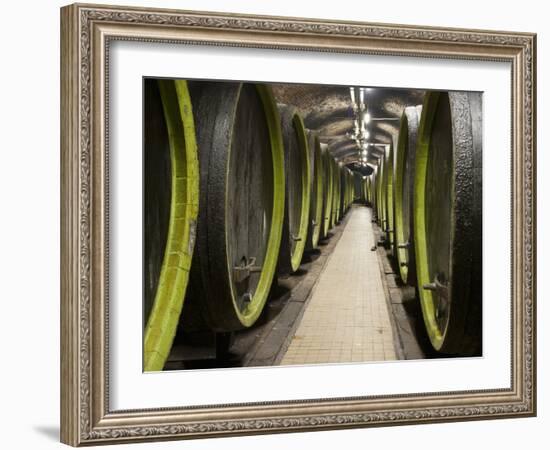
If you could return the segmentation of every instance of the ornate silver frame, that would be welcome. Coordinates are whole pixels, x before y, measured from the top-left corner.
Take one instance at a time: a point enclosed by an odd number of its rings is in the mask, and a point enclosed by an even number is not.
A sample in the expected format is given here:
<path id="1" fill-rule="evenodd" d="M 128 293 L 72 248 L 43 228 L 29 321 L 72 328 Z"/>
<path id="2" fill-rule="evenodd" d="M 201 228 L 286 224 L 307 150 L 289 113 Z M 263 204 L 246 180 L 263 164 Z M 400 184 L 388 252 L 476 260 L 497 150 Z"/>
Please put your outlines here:
<path id="1" fill-rule="evenodd" d="M 534 34 L 318 20 L 75 4 L 61 9 L 61 406 L 61 441 L 74 446 L 135 441 L 320 430 L 327 429 L 528 416 L 536 415 L 536 209 L 536 133 L 535 128 L 536 38 Z M 108 338 L 106 331 L 108 308 L 105 292 L 109 281 L 105 263 L 108 252 L 106 235 L 108 199 L 106 195 L 107 173 L 106 71 L 110 42 L 116 39 L 146 41 L 200 43 L 214 45 L 427 57 L 507 61 L 512 65 L 512 225 L 512 386 L 508 389 L 313 400 L 169 409 L 113 412 L 109 409 L 107 368 Z"/>

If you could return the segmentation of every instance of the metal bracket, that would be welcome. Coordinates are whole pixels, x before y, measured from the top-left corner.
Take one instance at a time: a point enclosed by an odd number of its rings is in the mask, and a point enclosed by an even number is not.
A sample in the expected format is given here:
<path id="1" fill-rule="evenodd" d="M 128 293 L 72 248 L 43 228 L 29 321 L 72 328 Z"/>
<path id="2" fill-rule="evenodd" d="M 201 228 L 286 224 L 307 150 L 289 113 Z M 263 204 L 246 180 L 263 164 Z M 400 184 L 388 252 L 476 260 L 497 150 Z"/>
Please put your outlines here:
<path id="1" fill-rule="evenodd" d="M 294 235 L 291 234 L 291 239 L 294 241 L 298 242 L 302 240 L 302 238 L 298 236 Z"/>
<path id="2" fill-rule="evenodd" d="M 401 249 L 405 249 L 409 248 L 411 243 L 410 242 L 409 240 L 408 242 L 399 244 L 396 246 Z"/>
<path id="3" fill-rule="evenodd" d="M 423 285 L 423 289 L 428 290 L 435 292 L 438 296 L 438 303 L 436 313 L 436 317 L 439 317 L 443 311 L 447 308 L 449 298 L 448 287 L 443 275 L 444 274 L 438 273 L 435 277 L 434 281 L 431 283 Z"/>
<path id="4" fill-rule="evenodd" d="M 255 272 L 259 272 L 262 270 L 262 266 L 255 266 L 256 261 L 256 257 L 251 257 L 246 264 L 246 259 L 244 256 L 242 259 L 241 265 L 233 267 L 233 274 L 234 280 L 238 283 L 243 281 L 250 276 L 251 273 Z"/>

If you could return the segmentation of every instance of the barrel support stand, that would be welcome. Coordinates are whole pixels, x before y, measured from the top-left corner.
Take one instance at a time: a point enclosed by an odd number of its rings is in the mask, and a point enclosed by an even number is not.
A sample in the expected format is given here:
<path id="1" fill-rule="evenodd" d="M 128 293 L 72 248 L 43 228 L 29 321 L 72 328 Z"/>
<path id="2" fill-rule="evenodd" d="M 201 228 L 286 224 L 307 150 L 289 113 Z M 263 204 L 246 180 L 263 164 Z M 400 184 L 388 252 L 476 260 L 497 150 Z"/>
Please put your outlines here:
<path id="1" fill-rule="evenodd" d="M 216 359 L 219 361 L 227 361 L 231 356 L 230 349 L 234 339 L 234 335 L 233 332 L 215 332 L 215 345 Z"/>

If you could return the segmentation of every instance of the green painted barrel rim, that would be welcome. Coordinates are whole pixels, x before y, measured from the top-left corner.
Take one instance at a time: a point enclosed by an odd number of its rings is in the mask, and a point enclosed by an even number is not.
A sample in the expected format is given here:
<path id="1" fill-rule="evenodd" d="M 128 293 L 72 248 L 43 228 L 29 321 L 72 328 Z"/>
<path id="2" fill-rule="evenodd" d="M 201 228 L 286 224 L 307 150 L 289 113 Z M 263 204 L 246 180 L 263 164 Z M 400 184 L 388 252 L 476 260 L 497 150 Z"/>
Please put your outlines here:
<path id="1" fill-rule="evenodd" d="M 414 238 L 417 278 L 421 306 L 425 327 L 433 347 L 437 350 L 441 349 L 445 338 L 438 326 L 435 316 L 435 304 L 432 292 L 421 287 L 430 283 L 426 228 L 425 213 L 425 200 L 427 167 L 432 129 L 438 102 L 440 97 L 440 92 L 427 92 L 423 104 L 418 136 L 416 151 L 414 186 Z"/>
<path id="2" fill-rule="evenodd" d="M 330 154 L 327 147 L 325 150 L 323 155 L 324 159 L 324 174 L 327 181 L 326 184 L 327 188 L 326 190 L 326 194 L 324 197 L 324 201 L 325 207 L 323 211 L 323 237 L 326 237 L 331 227 L 330 223 L 331 221 L 332 195 L 333 187 L 332 166 L 330 160 L 331 159 Z"/>
<path id="3" fill-rule="evenodd" d="M 383 187 L 384 183 L 385 161 L 385 154 L 380 157 L 379 162 L 379 172 L 377 194 L 378 203 L 377 206 L 377 213 L 378 223 L 381 229 L 385 229 L 385 218 L 384 203 L 385 205 L 384 196 L 384 192 Z"/>
<path id="4" fill-rule="evenodd" d="M 313 182 L 317 184 L 316 189 L 316 196 L 314 216 L 315 223 L 310 225 L 314 226 L 312 233 L 312 244 L 313 248 L 317 248 L 319 241 L 323 222 L 323 193 L 324 195 L 323 182 L 324 177 L 322 153 L 319 139 L 316 134 L 313 139 L 314 145 L 313 153 L 314 161 L 314 178 Z"/>
<path id="5" fill-rule="evenodd" d="M 376 215 L 377 223 L 380 227 L 381 223 L 380 194 L 380 187 L 382 175 L 382 172 L 383 158 L 381 158 L 377 161 L 379 161 L 377 168 L 376 185 L 375 196 L 376 194 Z"/>
<path id="6" fill-rule="evenodd" d="M 350 170 L 346 168 L 346 200 L 347 204 L 346 205 L 346 209 L 350 209 L 352 202 L 352 175 Z"/>
<path id="7" fill-rule="evenodd" d="M 233 282 L 229 282 L 234 313 L 243 327 L 250 327 L 259 317 L 267 299 L 276 270 L 282 235 L 284 216 L 285 194 L 284 147 L 279 112 L 272 92 L 270 87 L 262 84 L 256 84 L 255 86 L 263 106 L 271 144 L 273 165 L 273 185 L 274 190 L 272 216 L 267 248 L 258 284 L 251 300 L 244 309 L 240 310 L 236 302 L 237 297 Z M 233 280 L 229 269 L 233 266 L 229 260 L 226 265 L 228 271 L 227 275 L 228 279 Z M 230 244 L 226 233 L 226 248 L 229 248 Z M 240 89 L 235 105 L 236 109 L 240 95 Z M 228 201 L 226 196 L 226 211 Z"/>
<path id="8" fill-rule="evenodd" d="M 293 118 L 293 122 L 299 142 L 301 151 L 300 157 L 302 165 L 302 175 L 301 179 L 302 189 L 302 204 L 298 237 L 299 238 L 291 255 L 291 267 L 293 272 L 297 271 L 300 265 L 306 245 L 306 241 L 308 230 L 309 213 L 310 203 L 310 192 L 311 188 L 310 181 L 310 167 L 308 141 L 305 126 L 303 120 L 299 114 L 295 114 Z"/>
<path id="9" fill-rule="evenodd" d="M 396 193 L 394 207 L 395 205 L 395 239 L 397 243 L 405 243 L 404 232 L 405 227 L 403 213 L 403 181 L 406 164 L 405 163 L 407 155 L 408 129 L 408 120 L 404 111 L 401 118 L 398 140 L 395 169 L 395 183 L 394 187 Z M 406 284 L 408 280 L 409 251 L 405 248 L 398 248 L 396 250 L 401 280 Z"/>
<path id="10" fill-rule="evenodd" d="M 334 224 L 335 226 L 339 219 L 340 201 L 340 185 L 339 166 L 336 160 L 334 160 L 334 166 L 335 172 L 334 176 L 335 190 L 335 198 L 336 208 L 334 214 Z"/>
<path id="11" fill-rule="evenodd" d="M 334 159 L 334 184 L 336 192 L 334 198 L 336 204 L 336 208 L 334 212 L 334 225 L 338 224 L 338 220 L 340 217 L 340 168 L 337 163 Z"/>
<path id="12" fill-rule="evenodd" d="M 144 337 L 144 371 L 158 371 L 162 370 L 171 349 L 182 310 L 189 277 L 189 272 L 194 246 L 194 237 L 198 212 L 199 194 L 199 170 L 195 128 L 190 97 L 186 80 L 158 80 L 159 87 L 169 138 L 171 169 L 171 200 L 168 231 L 164 256 L 157 289 L 151 312 L 147 321 Z"/>
<path id="13" fill-rule="evenodd" d="M 335 226 L 338 220 L 339 200 L 338 165 L 335 159 L 331 157 L 331 162 L 333 173 L 332 171 L 333 185 L 332 208 L 331 219 L 331 228 Z"/>
<path id="14" fill-rule="evenodd" d="M 384 232 L 387 240 L 389 242 L 391 251 L 393 252 L 393 147 L 391 144 L 386 154 L 386 161 L 384 165 L 384 217 L 386 221 L 384 228 Z"/>
<path id="15" fill-rule="evenodd" d="M 355 176 L 353 172 L 351 172 L 350 175 L 350 203 L 353 203 L 355 200 Z"/>
<path id="16" fill-rule="evenodd" d="M 346 210 L 349 209 L 350 204 L 350 200 L 349 193 L 350 195 L 349 176 L 349 169 L 346 169 Z"/>
<path id="17" fill-rule="evenodd" d="M 354 176 L 352 171 L 350 171 L 349 176 L 349 200 L 350 208 L 353 203 L 354 201 Z"/>
<path id="18" fill-rule="evenodd" d="M 376 194 L 377 172 L 377 166 L 375 166 L 371 175 L 371 205 L 370 205 L 372 209 L 373 219 L 376 212 L 377 203 Z"/>
<path id="19" fill-rule="evenodd" d="M 388 158 L 386 182 L 386 216 L 387 220 L 386 227 L 386 234 L 392 254 L 395 254 L 395 241 L 394 232 L 395 228 L 394 219 L 394 175 L 393 168 L 394 162 L 393 145 L 390 145 L 388 154 Z"/>

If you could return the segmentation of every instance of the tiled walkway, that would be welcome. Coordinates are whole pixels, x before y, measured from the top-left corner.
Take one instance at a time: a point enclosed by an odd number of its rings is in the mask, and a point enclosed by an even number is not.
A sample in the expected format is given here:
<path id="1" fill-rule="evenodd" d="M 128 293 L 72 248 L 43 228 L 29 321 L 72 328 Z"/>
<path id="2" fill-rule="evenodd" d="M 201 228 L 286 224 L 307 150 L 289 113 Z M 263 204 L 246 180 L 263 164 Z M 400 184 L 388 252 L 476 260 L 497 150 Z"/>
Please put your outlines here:
<path id="1" fill-rule="evenodd" d="M 393 343 L 392 330 L 382 284 L 377 253 L 370 250 L 374 243 L 374 238 L 371 222 L 371 210 L 365 207 L 354 207 L 341 237 L 334 250 L 313 291 L 305 312 L 288 349 L 281 362 L 281 365 L 319 363 L 394 360 L 396 356 Z"/>

